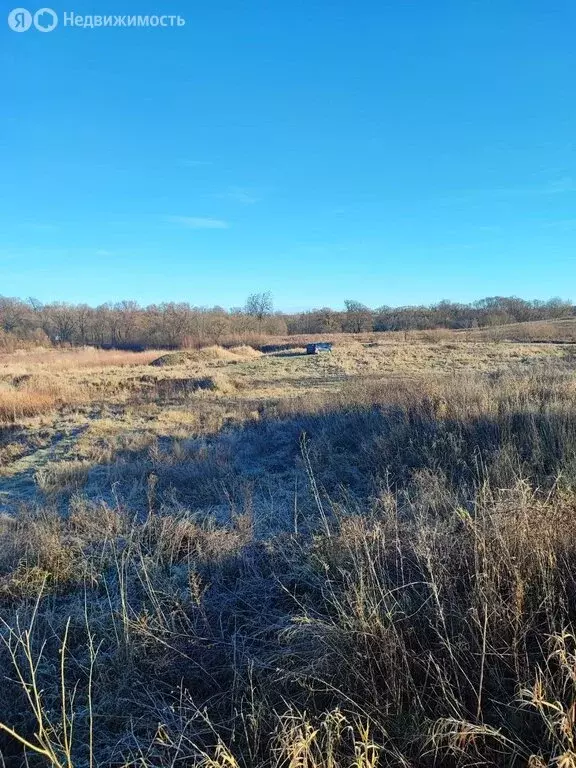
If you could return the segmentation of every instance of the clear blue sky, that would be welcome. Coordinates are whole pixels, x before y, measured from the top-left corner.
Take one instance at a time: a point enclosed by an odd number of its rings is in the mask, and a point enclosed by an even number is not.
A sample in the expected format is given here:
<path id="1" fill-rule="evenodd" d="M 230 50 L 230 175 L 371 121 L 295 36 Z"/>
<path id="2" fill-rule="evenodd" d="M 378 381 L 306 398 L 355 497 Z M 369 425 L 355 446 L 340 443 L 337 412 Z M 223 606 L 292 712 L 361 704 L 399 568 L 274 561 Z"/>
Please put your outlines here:
<path id="1" fill-rule="evenodd" d="M 11 5 L 3 4 L 0 49 L 2 80 L 0 106 L 0 294 L 90 303 L 127 298 L 144 302 L 183 300 L 199 305 L 240 306 L 249 292 L 271 289 L 277 308 L 289 310 L 325 305 L 340 306 L 347 297 L 375 306 L 517 294 L 527 298 L 576 297 L 576 4 L 571 0 L 215 0 L 188 3 L 182 0 L 80 0 L 51 6 L 61 14 L 182 14 L 186 27 L 161 29 L 84 29 L 59 27 L 51 33 L 12 33 L 5 20 Z"/>

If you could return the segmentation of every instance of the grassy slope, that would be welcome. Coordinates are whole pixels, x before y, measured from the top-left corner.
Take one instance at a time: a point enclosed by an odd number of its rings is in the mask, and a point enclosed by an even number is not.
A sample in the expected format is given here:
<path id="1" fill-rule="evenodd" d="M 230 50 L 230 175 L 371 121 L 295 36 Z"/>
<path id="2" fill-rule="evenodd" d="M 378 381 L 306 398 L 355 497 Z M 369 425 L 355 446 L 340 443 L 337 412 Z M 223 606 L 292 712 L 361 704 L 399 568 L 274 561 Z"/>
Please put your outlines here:
<path id="1" fill-rule="evenodd" d="M 521 342 L 566 343 L 576 343 L 576 318 L 563 319 L 547 321 L 535 321 L 499 326 L 492 329 L 477 329 L 470 338 L 476 337 L 480 338 Z"/>

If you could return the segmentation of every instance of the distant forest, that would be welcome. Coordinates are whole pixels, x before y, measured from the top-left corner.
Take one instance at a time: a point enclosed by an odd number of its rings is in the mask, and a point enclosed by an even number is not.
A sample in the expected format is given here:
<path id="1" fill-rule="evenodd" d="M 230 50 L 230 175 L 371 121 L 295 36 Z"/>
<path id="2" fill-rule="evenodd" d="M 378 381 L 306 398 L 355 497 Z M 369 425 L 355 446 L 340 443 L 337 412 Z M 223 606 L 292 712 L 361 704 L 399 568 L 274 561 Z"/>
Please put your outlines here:
<path id="1" fill-rule="evenodd" d="M 92 307 L 85 304 L 52 303 L 44 304 L 34 299 L 24 300 L 0 296 L 0 348 L 5 350 L 24 345 L 92 345 L 100 347 L 126 349 L 193 347 L 209 343 L 224 344 L 240 340 L 257 342 L 260 337 L 305 334 L 349 333 L 443 329 L 467 329 L 493 327 L 518 322 L 576 317 L 576 307 L 569 301 L 556 298 L 545 301 L 528 301 L 515 297 L 490 297 L 468 304 L 445 301 L 429 306 L 380 307 L 374 310 L 355 300 L 345 300 L 343 311 L 325 307 L 294 314 L 288 314 L 274 311 L 272 295 L 266 292 L 251 295 L 242 308 L 201 307 L 172 302 L 143 306 L 133 301 L 124 301 Z"/>

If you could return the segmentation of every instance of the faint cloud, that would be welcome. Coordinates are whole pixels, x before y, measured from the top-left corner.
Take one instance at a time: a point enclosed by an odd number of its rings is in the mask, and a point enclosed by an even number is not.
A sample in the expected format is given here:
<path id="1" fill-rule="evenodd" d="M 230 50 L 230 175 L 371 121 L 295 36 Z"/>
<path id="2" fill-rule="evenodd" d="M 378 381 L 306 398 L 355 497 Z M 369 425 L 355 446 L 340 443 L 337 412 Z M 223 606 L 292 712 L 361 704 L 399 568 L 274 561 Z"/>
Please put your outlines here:
<path id="1" fill-rule="evenodd" d="M 488 189 L 473 189 L 463 190 L 461 194 L 445 197 L 438 200 L 442 204 L 449 204 L 470 201 L 478 197 L 530 197 L 549 196 L 576 192 L 576 179 L 570 176 L 565 176 L 557 179 L 553 179 L 541 184 L 530 185 L 514 187 L 504 187 Z"/>
<path id="2" fill-rule="evenodd" d="M 29 231 L 42 232 L 58 232 L 62 228 L 60 224 L 53 222 L 40 221 L 36 220 L 23 219 L 21 220 L 11 222 L 12 227 Z"/>
<path id="3" fill-rule="evenodd" d="M 571 192 L 576 192 L 576 181 L 571 177 L 564 177 L 557 180 L 549 183 L 544 193 L 547 194 L 553 194 Z"/>
<path id="4" fill-rule="evenodd" d="M 113 256 L 114 255 L 111 251 L 104 249 L 98 249 L 94 252 L 96 256 L 105 257 Z"/>
<path id="5" fill-rule="evenodd" d="M 563 231 L 571 231 L 576 230 L 576 218 L 572 218 L 570 219 L 566 219 L 554 221 L 550 221 L 543 223 L 543 227 Z"/>
<path id="6" fill-rule="evenodd" d="M 204 217 L 172 216 L 168 216 L 167 220 L 172 223 L 179 224 L 187 228 L 200 230 L 213 229 L 221 230 L 229 228 L 229 223 L 223 220 L 214 218 Z"/>
<path id="7" fill-rule="evenodd" d="M 32 222 L 27 224 L 28 228 L 36 231 L 45 232 L 59 231 L 61 229 L 58 225 L 51 223 Z"/>
<path id="8" fill-rule="evenodd" d="M 215 196 L 224 199 L 225 199 L 245 205 L 252 205 L 258 202 L 260 198 L 255 195 L 254 191 L 243 187 L 229 187 L 225 193 Z"/>
<path id="9" fill-rule="evenodd" d="M 212 165 L 212 162 L 208 161 L 189 159 L 183 159 L 178 162 L 184 167 L 192 168 Z"/>
<path id="10" fill-rule="evenodd" d="M 505 188 L 494 191 L 499 194 L 513 196 L 551 195 L 576 192 L 576 181 L 571 177 L 567 176 L 558 179 L 552 180 L 540 185 L 520 187 Z"/>

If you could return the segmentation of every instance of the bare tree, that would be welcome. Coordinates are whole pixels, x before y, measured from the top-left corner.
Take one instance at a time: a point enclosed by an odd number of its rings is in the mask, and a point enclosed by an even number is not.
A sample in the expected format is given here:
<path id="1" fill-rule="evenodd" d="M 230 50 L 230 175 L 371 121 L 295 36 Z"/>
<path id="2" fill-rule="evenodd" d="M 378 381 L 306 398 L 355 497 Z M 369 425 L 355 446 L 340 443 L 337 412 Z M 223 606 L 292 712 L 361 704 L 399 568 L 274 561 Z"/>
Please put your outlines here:
<path id="1" fill-rule="evenodd" d="M 159 307 L 161 328 L 163 339 L 163 343 L 173 348 L 181 346 L 186 336 L 190 335 L 192 318 L 196 316 L 193 312 L 189 304 L 184 302 L 164 302 Z"/>
<path id="2" fill-rule="evenodd" d="M 79 344 L 85 345 L 88 341 L 89 335 L 89 328 L 90 320 L 93 314 L 93 310 L 86 304 L 81 304 L 76 307 L 76 317 Z"/>
<path id="3" fill-rule="evenodd" d="M 258 322 L 258 329 L 261 331 L 264 318 L 271 315 L 273 311 L 273 298 L 270 291 L 251 294 L 246 301 L 245 308 L 245 313 L 256 318 Z"/>
<path id="4" fill-rule="evenodd" d="M 356 333 L 372 330 L 373 322 L 373 318 L 372 311 L 362 303 L 355 300 L 348 299 L 344 301 L 346 309 L 346 324 L 347 330 Z"/>
<path id="5" fill-rule="evenodd" d="M 516 297 L 489 297 L 467 304 L 444 300 L 432 305 L 392 307 L 386 305 L 374 310 L 355 300 L 345 300 L 345 309 L 338 312 L 326 307 L 289 315 L 273 311 L 272 294 L 268 291 L 250 295 L 243 308 L 198 307 L 185 303 L 170 302 L 142 307 L 133 301 L 110 303 L 94 307 L 84 304 L 75 305 L 57 302 L 44 304 L 33 298 L 25 300 L 0 296 L 0 331 L 2 348 L 17 348 L 17 342 L 83 344 L 128 348 L 196 346 L 209 342 L 223 343 L 227 336 L 247 338 L 264 334 L 272 335 L 375 331 L 400 331 L 448 328 L 457 329 L 484 327 L 535 320 L 545 321 L 576 316 L 576 307 L 569 300 L 557 298 L 527 301 Z"/>
<path id="6" fill-rule="evenodd" d="M 73 343 L 76 329 L 76 319 L 74 306 L 64 302 L 59 303 L 53 303 L 46 308 L 48 313 L 48 320 L 51 327 L 51 331 L 50 335 L 53 342 L 60 343 Z"/>

